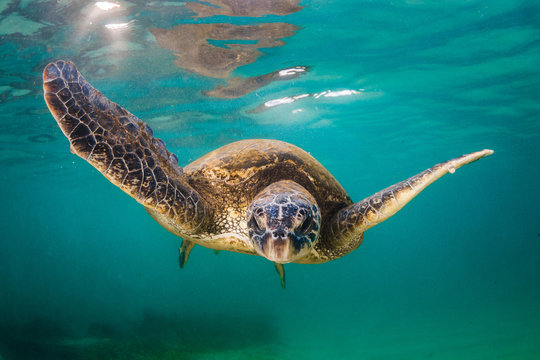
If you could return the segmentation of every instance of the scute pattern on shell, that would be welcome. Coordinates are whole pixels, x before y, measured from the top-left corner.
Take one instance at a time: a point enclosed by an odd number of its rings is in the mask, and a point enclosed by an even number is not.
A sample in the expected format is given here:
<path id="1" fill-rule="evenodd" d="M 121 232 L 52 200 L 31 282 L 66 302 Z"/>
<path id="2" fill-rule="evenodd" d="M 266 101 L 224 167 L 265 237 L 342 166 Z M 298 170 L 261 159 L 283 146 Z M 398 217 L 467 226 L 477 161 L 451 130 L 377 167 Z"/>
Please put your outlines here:
<path id="1" fill-rule="evenodd" d="M 258 139 L 248 139 L 228 144 L 205 155 L 184 168 L 184 174 L 189 183 L 204 197 L 212 200 L 215 210 L 214 221 L 216 226 L 215 231 L 223 233 L 234 232 L 247 238 L 246 217 L 246 209 L 256 195 L 269 185 L 281 180 L 291 180 L 305 188 L 313 197 L 320 208 L 321 216 L 321 238 L 315 246 L 321 254 L 325 254 L 332 249 L 326 249 L 328 227 L 333 216 L 339 210 L 353 203 L 339 183 L 318 161 L 305 151 L 291 144 L 276 140 Z M 320 262 L 319 260 L 310 258 L 309 261 Z"/>

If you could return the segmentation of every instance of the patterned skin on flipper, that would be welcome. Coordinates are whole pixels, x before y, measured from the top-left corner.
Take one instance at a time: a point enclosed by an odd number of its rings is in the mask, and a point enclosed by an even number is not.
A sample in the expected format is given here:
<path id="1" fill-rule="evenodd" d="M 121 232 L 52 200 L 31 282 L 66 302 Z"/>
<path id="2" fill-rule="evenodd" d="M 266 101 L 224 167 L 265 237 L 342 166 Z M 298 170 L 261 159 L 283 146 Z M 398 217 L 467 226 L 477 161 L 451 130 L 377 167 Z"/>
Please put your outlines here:
<path id="1" fill-rule="evenodd" d="M 428 186 L 447 173 L 453 173 L 460 167 L 478 160 L 486 156 L 493 154 L 493 150 L 486 149 L 464 155 L 435 165 L 407 179 L 382 190 L 361 201 L 339 210 L 331 222 L 330 232 L 327 247 L 335 250 L 326 261 L 333 260 L 339 252 L 343 252 L 342 256 L 358 247 L 362 241 L 364 231 L 386 220 L 396 213 Z"/>
<path id="2" fill-rule="evenodd" d="M 97 169 L 110 181 L 146 207 L 170 218 L 186 233 L 196 233 L 208 225 L 210 207 L 184 179 L 175 154 L 168 152 L 163 141 L 154 137 L 151 129 L 134 115 L 109 100 L 87 82 L 72 62 L 58 61 L 46 66 L 43 75 L 44 96 L 49 109 L 65 135 L 70 141 L 72 152 L 86 160 Z"/>

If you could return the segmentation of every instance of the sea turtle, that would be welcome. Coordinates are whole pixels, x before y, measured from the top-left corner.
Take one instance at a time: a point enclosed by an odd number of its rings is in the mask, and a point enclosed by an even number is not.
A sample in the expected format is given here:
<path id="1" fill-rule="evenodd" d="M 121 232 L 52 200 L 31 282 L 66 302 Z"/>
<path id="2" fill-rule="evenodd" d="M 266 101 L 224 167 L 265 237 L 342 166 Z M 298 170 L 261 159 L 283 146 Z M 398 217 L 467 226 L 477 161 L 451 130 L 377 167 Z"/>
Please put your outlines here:
<path id="1" fill-rule="evenodd" d="M 282 141 L 257 139 L 234 142 L 211 152 L 183 168 L 179 167 L 177 156 L 167 150 L 163 141 L 155 137 L 149 126 L 93 88 L 78 71 L 73 63 L 61 60 L 45 66 L 43 77 L 44 95 L 47 106 L 71 145 L 71 151 L 84 159 L 101 172 L 106 178 L 140 203 L 154 219 L 169 231 L 184 239 L 180 248 L 180 266 L 184 266 L 195 243 L 216 250 L 224 250 L 263 256 L 274 263 L 284 284 L 283 264 L 291 262 L 306 264 L 324 263 L 341 257 L 356 249 L 362 241 L 364 231 L 391 217 L 427 186 L 448 172 L 493 153 L 488 149 L 468 154 L 436 165 L 408 179 L 386 188 L 355 204 L 334 177 L 316 160 L 304 150 Z"/>

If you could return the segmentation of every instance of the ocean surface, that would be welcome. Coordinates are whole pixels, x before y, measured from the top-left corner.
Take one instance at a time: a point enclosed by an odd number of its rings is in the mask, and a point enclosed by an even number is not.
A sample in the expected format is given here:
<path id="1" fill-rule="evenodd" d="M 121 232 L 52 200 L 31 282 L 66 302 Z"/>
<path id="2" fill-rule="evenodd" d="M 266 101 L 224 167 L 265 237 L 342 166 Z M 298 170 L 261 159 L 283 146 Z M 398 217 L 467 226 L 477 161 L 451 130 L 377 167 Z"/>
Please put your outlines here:
<path id="1" fill-rule="evenodd" d="M 468 0 L 443 1 L 425 0 L 206 1 L 202 2 L 140 1 L 12 0 L 0 4 L 0 359 L 540 359 L 540 4 L 536 1 Z M 320 265 L 286 264 L 287 288 L 283 291 L 272 263 L 265 258 L 195 247 L 184 270 L 178 267 L 179 238 L 163 229 L 135 201 L 106 180 L 97 170 L 69 151 L 69 144 L 43 102 L 42 68 L 59 59 L 72 60 L 95 88 L 148 123 L 184 166 L 213 149 L 240 139 L 261 138 L 284 140 L 305 149 L 320 161 L 357 201 L 440 162 L 487 147 L 496 153 L 438 180 L 392 218 L 366 232 L 362 246 L 345 257 Z"/>

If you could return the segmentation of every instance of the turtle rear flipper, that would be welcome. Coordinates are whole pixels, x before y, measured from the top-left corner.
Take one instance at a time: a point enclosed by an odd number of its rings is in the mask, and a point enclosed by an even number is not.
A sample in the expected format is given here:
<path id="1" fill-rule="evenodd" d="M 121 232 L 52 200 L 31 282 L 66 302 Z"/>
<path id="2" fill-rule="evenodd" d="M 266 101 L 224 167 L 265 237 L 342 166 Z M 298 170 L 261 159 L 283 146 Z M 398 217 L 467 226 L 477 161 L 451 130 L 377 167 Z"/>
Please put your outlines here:
<path id="1" fill-rule="evenodd" d="M 187 233 L 193 233 L 208 220 L 209 206 L 184 179 L 176 155 L 168 152 L 163 141 L 154 137 L 150 127 L 121 107 L 109 100 L 89 84 L 78 71 L 73 63 L 60 60 L 45 67 L 43 75 L 44 96 L 48 107 L 63 132 L 70 142 L 72 152 L 83 158 L 102 173 L 106 178 L 147 208 L 165 216 Z"/>
<path id="2" fill-rule="evenodd" d="M 282 290 L 283 289 L 285 289 L 285 273 L 284 266 L 283 264 L 274 262 L 274 265 L 276 270 L 280 277 Z"/>
<path id="3" fill-rule="evenodd" d="M 179 249 L 179 264 L 180 268 L 184 268 L 189 258 L 191 251 L 196 244 L 192 241 L 184 239 L 183 240 Z"/>

